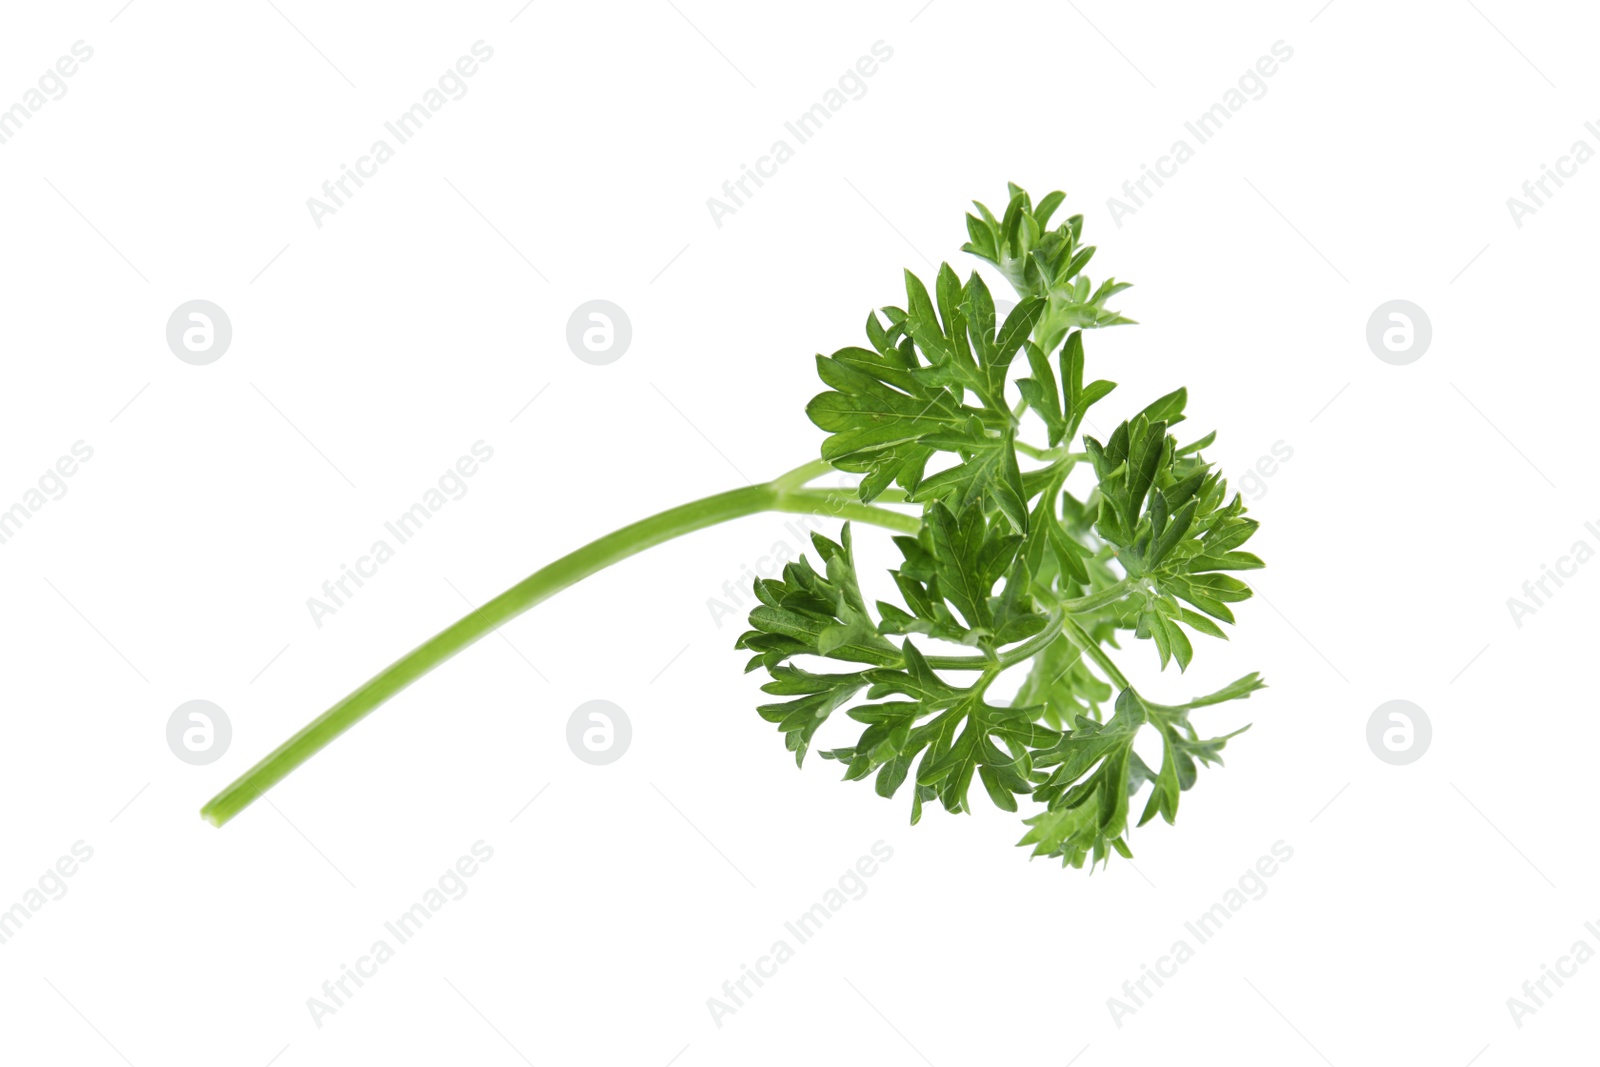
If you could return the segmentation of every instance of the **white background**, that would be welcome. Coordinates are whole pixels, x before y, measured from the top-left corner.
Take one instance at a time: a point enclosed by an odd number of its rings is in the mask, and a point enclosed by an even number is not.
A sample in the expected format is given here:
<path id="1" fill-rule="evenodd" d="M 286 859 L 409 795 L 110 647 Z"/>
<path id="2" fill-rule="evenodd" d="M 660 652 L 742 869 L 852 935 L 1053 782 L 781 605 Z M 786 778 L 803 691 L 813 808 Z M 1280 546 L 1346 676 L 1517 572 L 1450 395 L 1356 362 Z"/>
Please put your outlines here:
<path id="1" fill-rule="evenodd" d="M 95 455 L 1 550 L 0 909 L 17 902 L 77 840 L 94 855 L 0 952 L 0 1059 L 17 1063 L 148 1064 L 929 1062 L 1358 1064 L 1575 1062 L 1590 1058 L 1600 965 L 1585 966 L 1519 1029 L 1505 1003 L 1600 921 L 1600 868 L 1592 854 L 1593 612 L 1600 568 L 1586 566 L 1519 628 L 1505 605 L 1600 519 L 1592 478 L 1594 233 L 1600 164 L 1586 166 L 1518 228 L 1505 202 L 1599 120 L 1592 14 L 1578 6 L 1464 2 L 1190 5 L 902 3 L 350 4 L 110 2 L 8 8 L 0 44 L 0 107 L 13 105 L 79 39 L 94 55 L 0 151 L 4 388 L 0 392 L 0 508 L 15 504 L 77 440 Z M 1089 272 L 1137 282 L 1119 306 L 1143 324 L 1090 337 L 1090 373 L 1121 382 L 1100 417 L 1117 419 L 1184 383 L 1196 432 L 1222 431 L 1211 456 L 1236 476 L 1281 441 L 1294 451 L 1251 500 L 1266 569 L 1229 645 L 1201 640 L 1189 676 L 1159 675 L 1148 643 L 1121 660 L 1155 699 L 1178 699 L 1258 668 L 1272 688 L 1203 719 L 1219 731 L 1255 722 L 1184 800 L 1178 823 L 1134 832 L 1135 860 L 1089 876 L 1026 858 L 1016 817 L 989 810 L 907 826 L 907 796 L 886 803 L 815 756 L 797 773 L 732 647 L 739 620 L 714 625 L 706 602 L 786 535 L 781 516 L 754 517 L 654 550 L 552 600 L 413 686 L 220 832 L 196 816 L 205 798 L 394 656 L 559 553 L 657 509 L 783 471 L 816 454 L 811 354 L 857 343 L 867 308 L 902 300 L 900 271 L 959 255 L 967 200 L 1001 206 L 1008 178 L 1042 193 L 1061 186 L 1102 252 Z M 305 603 L 480 439 L 495 458 L 337 614 L 314 626 Z M 495 853 L 429 926 L 319 1028 L 306 1005 L 479 839 Z M 305 204 L 480 39 L 494 58 L 321 229 Z M 894 56 L 742 209 L 715 226 L 705 203 L 881 39 Z M 705 1005 L 881 839 L 894 858 L 738 1012 L 715 1025 Z M 1281 39 L 1294 56 L 1154 197 L 1116 226 L 1106 203 Z M 1120 1028 L 1106 1006 L 1280 840 L 1294 858 Z M 566 349 L 567 316 L 592 297 L 626 308 L 634 341 L 618 363 L 590 367 Z M 600 697 L 627 709 L 634 742 L 612 766 L 582 764 L 564 743 L 571 710 Z M 235 338 L 212 366 L 182 364 L 164 342 L 171 310 L 198 297 L 226 308 Z M 1364 341 L 1372 309 L 1401 297 L 1432 317 L 1433 346 L 1409 367 L 1380 363 Z M 191 768 L 166 748 L 168 715 L 196 697 L 226 709 L 234 740 L 218 763 Z M 1412 766 L 1380 763 L 1364 739 L 1373 708 L 1401 697 L 1427 710 L 1434 741 Z M 887 538 L 859 531 L 870 594 L 883 591 Z"/>

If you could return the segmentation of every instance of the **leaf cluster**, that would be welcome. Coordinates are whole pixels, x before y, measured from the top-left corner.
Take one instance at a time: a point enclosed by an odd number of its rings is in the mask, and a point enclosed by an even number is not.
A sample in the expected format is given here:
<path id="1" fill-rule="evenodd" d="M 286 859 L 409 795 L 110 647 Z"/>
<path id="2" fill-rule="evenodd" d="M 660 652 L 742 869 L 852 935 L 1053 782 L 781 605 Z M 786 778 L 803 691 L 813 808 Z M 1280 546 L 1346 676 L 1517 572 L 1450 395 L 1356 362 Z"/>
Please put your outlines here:
<path id="1" fill-rule="evenodd" d="M 1254 673 L 1213 694 L 1176 705 L 1156 704 L 1130 683 L 1111 657 L 1123 635 L 1151 642 L 1162 670 L 1174 659 L 1183 671 L 1195 655 L 1191 632 L 1221 638 L 1250 589 L 1232 574 L 1263 565 L 1241 547 L 1258 528 L 1215 466 L 1201 456 L 1214 434 L 1182 446 L 1170 431 L 1186 418 L 1187 390 L 1169 392 L 1118 424 L 1103 441 L 1083 432 L 1090 411 L 1117 388 L 1110 380 L 1085 380 L 1085 331 L 1131 321 L 1104 305 L 1127 285 L 1084 276 L 1095 249 L 1082 243 L 1082 215 L 1048 228 L 1064 194 L 1051 193 L 1036 205 L 1015 185 L 999 217 L 980 204 L 968 218 L 968 251 L 994 265 L 1020 298 L 1002 320 L 984 278 L 940 266 L 930 290 L 913 272 L 905 275 L 905 303 L 868 314 L 865 345 L 816 357 L 824 391 L 808 404 L 807 415 L 825 432 L 821 457 L 836 469 L 860 474 L 859 500 L 920 507 L 919 531 L 893 539 L 901 560 L 888 574 L 899 600 L 865 601 L 847 522 L 837 541 L 813 534 L 817 566 L 804 557 L 754 584 L 758 603 L 737 646 L 752 653 L 746 669 L 768 672 L 760 715 L 779 729 L 800 764 L 827 722 L 857 724 L 855 743 L 822 750 L 852 781 L 873 777 L 878 795 L 890 797 L 910 783 L 913 823 L 931 801 L 951 812 L 969 812 L 974 780 L 999 809 L 1016 812 L 1022 798 L 1040 806 L 1020 844 L 1075 867 L 1130 853 L 1126 836 L 1133 799 L 1147 792 L 1138 824 L 1176 817 L 1179 799 L 1235 734 L 1205 738 L 1190 722 L 1190 712 L 1248 696 L 1264 684 Z M 1134 750 L 1135 737 L 1159 737 L 1163 759 L 1152 769 Z M 1014 670 L 1022 676 L 1009 702 L 989 695 L 996 680 Z M 1085 494 L 1068 490 L 1068 478 L 1086 465 L 1095 483 Z"/>

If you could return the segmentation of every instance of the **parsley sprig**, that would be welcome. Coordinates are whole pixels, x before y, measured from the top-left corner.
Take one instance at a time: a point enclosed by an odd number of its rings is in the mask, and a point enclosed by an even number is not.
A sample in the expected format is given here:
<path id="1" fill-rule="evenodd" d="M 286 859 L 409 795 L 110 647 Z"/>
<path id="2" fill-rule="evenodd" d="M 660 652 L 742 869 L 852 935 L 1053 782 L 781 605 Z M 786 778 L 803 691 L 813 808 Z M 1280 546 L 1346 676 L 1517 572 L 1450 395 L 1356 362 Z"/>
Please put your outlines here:
<path id="1" fill-rule="evenodd" d="M 1198 709 L 1246 697 L 1264 685 L 1255 673 L 1180 706 L 1154 703 L 1132 685 L 1112 657 L 1125 633 L 1152 644 L 1159 669 L 1190 666 L 1194 633 L 1220 639 L 1250 587 L 1232 574 L 1263 565 L 1242 547 L 1258 526 L 1203 453 L 1214 433 L 1180 446 L 1171 430 L 1184 420 L 1185 389 L 1160 397 L 1101 437 L 1088 414 L 1117 388 L 1107 380 L 1085 381 L 1085 331 L 1131 322 L 1105 305 L 1128 286 L 1109 278 L 1096 287 L 1084 273 L 1096 250 L 1082 243 L 1082 215 L 1048 226 L 1065 195 L 1055 191 L 1036 203 L 1014 184 L 1002 216 L 977 203 L 963 250 L 991 263 L 1019 297 L 1002 320 L 984 278 L 941 265 L 930 287 L 907 271 L 905 304 L 877 309 L 866 317 L 866 343 L 816 358 L 824 390 L 807 404 L 807 414 L 826 434 L 819 458 L 769 482 L 694 501 L 610 533 L 541 569 L 396 661 L 309 724 L 208 803 L 202 813 L 219 826 L 390 696 L 506 621 L 602 568 L 679 535 L 761 511 L 810 512 L 846 520 L 836 539 L 814 533 L 814 553 L 755 583 L 756 605 L 736 646 L 751 653 L 746 669 L 767 671 L 760 716 L 778 727 L 798 765 L 837 713 L 863 726 L 854 744 L 820 751 L 887 798 L 909 786 L 914 824 L 931 801 L 951 812 L 969 812 L 974 778 L 997 808 L 1017 813 L 1021 801 L 1040 806 L 1020 844 L 1075 867 L 1128 855 L 1129 806 L 1149 787 L 1138 823 L 1175 818 L 1180 798 L 1235 734 L 1205 738 L 1189 718 Z M 852 545 L 855 523 L 887 528 L 901 560 L 888 574 L 900 601 L 865 602 Z M 854 492 L 811 486 L 833 470 L 861 476 Z M 1153 769 L 1133 748 L 1146 732 L 1159 739 L 1162 757 Z M 1075 471 L 1087 467 L 1094 484 L 1080 495 L 1067 487 Z M 1010 700 L 994 696 L 999 678 L 1021 676 Z"/>
<path id="2" fill-rule="evenodd" d="M 762 689 L 781 701 L 759 707 L 801 763 L 823 725 L 839 711 L 865 726 L 855 744 L 820 751 L 888 798 L 911 781 L 912 823 L 933 800 L 950 812 L 970 811 L 974 777 L 997 808 L 1017 812 L 1020 798 L 1043 805 L 1021 843 L 1073 866 L 1128 855 L 1129 800 L 1150 786 L 1139 823 L 1176 817 L 1180 794 L 1195 785 L 1198 763 L 1217 763 L 1229 735 L 1204 739 L 1188 718 L 1193 709 L 1248 696 L 1264 684 L 1253 673 L 1217 693 L 1175 707 L 1153 703 L 1135 689 L 1110 657 L 1121 632 L 1152 641 L 1161 667 L 1188 668 L 1194 653 L 1191 632 L 1222 639 L 1233 603 L 1251 596 L 1248 586 L 1228 573 L 1261 567 L 1259 558 L 1240 549 L 1257 525 L 1202 452 L 1214 435 L 1181 446 L 1170 430 L 1183 420 L 1188 394 L 1181 388 L 1152 402 L 1101 439 L 1080 431 L 1091 409 L 1116 389 L 1108 380 L 1085 380 L 1085 331 L 1130 322 L 1104 304 L 1127 286 L 1108 279 L 1096 288 L 1083 272 L 1096 250 L 1081 243 L 1082 216 L 1047 228 L 1063 194 L 1053 192 L 1036 205 L 1015 185 L 1003 217 L 978 204 L 964 250 L 992 263 L 1016 290 L 1020 302 L 1000 322 L 989 287 L 975 271 L 962 283 L 949 263 L 939 267 L 932 290 L 907 271 L 905 306 L 881 308 L 866 320 L 869 348 L 851 347 L 817 359 L 819 377 L 828 388 L 806 410 L 827 436 L 821 456 L 836 469 L 860 473 L 859 499 L 868 504 L 898 485 L 901 499 L 923 506 L 919 530 L 893 538 L 903 561 L 890 573 L 902 603 L 862 600 L 847 523 L 838 541 L 813 534 L 821 572 L 804 558 L 754 585 L 759 602 L 739 643 L 772 678 Z M 1027 671 L 1013 699 L 1000 703 L 987 696 L 996 679 L 1015 667 Z M 1162 764 L 1154 770 L 1134 750 L 1134 739 L 1148 729 L 1161 738 Z M 1087 463 L 1096 483 L 1081 499 L 1065 488 L 1074 467 Z M 1030 411 L 1046 435 L 1040 444 L 1022 440 Z M 934 644 L 967 646 L 974 656 L 933 656 Z M 832 670 L 807 669 L 810 658 L 836 662 Z M 970 684 L 956 684 L 951 674 L 977 674 Z"/>

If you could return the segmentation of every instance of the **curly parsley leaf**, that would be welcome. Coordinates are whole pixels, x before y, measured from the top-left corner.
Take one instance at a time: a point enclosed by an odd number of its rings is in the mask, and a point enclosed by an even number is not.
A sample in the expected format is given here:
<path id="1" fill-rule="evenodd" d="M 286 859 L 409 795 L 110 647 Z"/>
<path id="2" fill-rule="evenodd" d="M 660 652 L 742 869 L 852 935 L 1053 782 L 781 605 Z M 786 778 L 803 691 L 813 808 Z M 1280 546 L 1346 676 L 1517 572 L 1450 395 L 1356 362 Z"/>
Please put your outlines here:
<path id="1" fill-rule="evenodd" d="M 1037 204 L 1014 185 L 1002 217 L 977 204 L 965 250 L 994 265 L 1020 298 L 1002 321 L 984 278 L 941 265 L 931 287 L 907 271 L 905 307 L 885 306 L 867 316 L 867 343 L 816 357 L 824 390 L 806 409 L 825 434 L 821 457 L 835 469 L 861 474 L 856 498 L 919 507 L 917 532 L 894 537 L 901 560 L 888 574 L 898 598 L 864 602 L 847 522 L 838 542 L 814 536 L 820 570 L 803 558 L 754 586 L 759 602 L 739 643 L 770 676 L 764 691 L 783 700 L 760 707 L 800 762 L 824 729 L 860 727 L 854 743 L 820 749 L 854 781 L 871 777 L 884 798 L 910 786 L 913 822 L 934 802 L 949 812 L 970 812 L 974 783 L 1003 811 L 1039 804 L 1021 844 L 1075 868 L 1127 855 L 1133 799 L 1146 793 L 1136 824 L 1176 818 L 1179 800 L 1238 732 L 1205 737 L 1190 721 L 1191 712 L 1248 697 L 1263 685 L 1256 674 L 1182 705 L 1157 704 L 1129 683 L 1110 656 L 1124 632 L 1153 643 L 1162 667 L 1193 662 L 1192 632 L 1219 638 L 1250 589 L 1232 574 L 1263 565 L 1242 547 L 1258 526 L 1203 453 L 1214 433 L 1182 446 L 1170 431 L 1185 419 L 1189 393 L 1176 388 L 1116 425 L 1104 441 L 1082 432 L 1091 408 L 1113 395 L 1113 381 L 1085 378 L 1085 331 L 1132 321 L 1104 305 L 1128 286 L 1108 280 L 1095 287 L 1083 273 L 1096 251 L 1082 243 L 1082 215 L 1048 227 L 1064 196 L 1053 192 Z M 1154 769 L 1133 750 L 1136 737 L 1158 737 L 1163 757 Z M 1015 669 L 1022 678 L 1009 702 L 989 696 L 996 678 Z M 1072 470 L 1086 461 L 1095 476 L 1087 495 L 1067 490 Z M 939 644 L 963 654 L 933 654 Z"/>

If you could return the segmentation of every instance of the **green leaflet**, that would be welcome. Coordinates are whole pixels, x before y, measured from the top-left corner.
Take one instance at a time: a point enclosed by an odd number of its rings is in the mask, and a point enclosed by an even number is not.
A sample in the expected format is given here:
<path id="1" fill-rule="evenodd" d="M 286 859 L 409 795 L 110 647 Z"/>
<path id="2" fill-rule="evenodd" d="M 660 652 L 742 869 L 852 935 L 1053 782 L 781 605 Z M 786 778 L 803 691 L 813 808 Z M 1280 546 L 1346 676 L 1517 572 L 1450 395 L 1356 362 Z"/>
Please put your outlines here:
<path id="1" fill-rule="evenodd" d="M 975 772 L 992 801 L 1004 810 L 1017 811 L 1016 796 L 1030 793 L 1031 752 L 1059 738 L 1058 733 L 1033 722 L 1033 708 L 992 706 L 983 700 L 983 684 L 961 689 L 941 680 L 910 641 L 906 641 L 903 670 L 876 669 L 864 673 L 875 697 L 899 693 L 916 699 L 863 706 L 848 713 L 868 726 L 854 746 L 823 752 L 825 757 L 846 763 L 846 779 L 859 780 L 877 771 L 879 795 L 892 796 L 904 781 L 916 760 L 912 822 L 920 820 L 922 801 L 937 798 L 948 812 L 968 811 L 968 795 Z"/>
<path id="2" fill-rule="evenodd" d="M 770 671 L 795 654 L 809 654 L 853 662 L 883 665 L 900 662 L 900 654 L 894 645 L 879 635 L 862 602 L 851 554 L 851 533 L 847 523 L 838 544 L 817 533 L 812 534 L 813 543 L 826 563 L 827 576 L 819 574 L 805 557 L 784 567 L 782 579 L 758 579 L 753 590 L 761 604 L 752 611 L 748 620 L 754 629 L 742 636 L 736 646 L 757 653 L 747 664 L 747 671 L 764 664 Z"/>
<path id="3" fill-rule="evenodd" d="M 1116 693 L 1113 687 L 1094 673 L 1082 651 L 1071 640 L 1057 639 L 1032 661 L 1029 671 L 1016 696 L 1016 703 L 1043 707 L 1042 722 L 1058 730 L 1074 728 L 1079 720 L 1100 721 L 1102 707 L 1110 702 Z"/>
<path id="4" fill-rule="evenodd" d="M 1227 604 L 1248 599 L 1252 594 L 1248 584 L 1221 571 L 1255 569 L 1264 565 L 1256 555 L 1236 550 L 1255 533 L 1258 523 L 1247 517 L 1239 494 L 1228 500 L 1226 481 L 1201 458 L 1198 444 L 1181 449 L 1166 428 L 1182 418 L 1187 393 L 1180 389 L 1150 405 L 1134 419 L 1119 424 L 1104 444 L 1087 435 L 1083 440 L 1099 480 L 1100 507 L 1094 529 L 1114 550 L 1128 575 L 1148 579 L 1136 618 L 1135 635 L 1154 641 L 1163 669 L 1172 658 L 1185 670 L 1194 652 L 1185 628 L 1214 637 L 1226 636 L 1211 619 L 1232 623 L 1235 619 Z"/>
<path id="5" fill-rule="evenodd" d="M 1111 657 L 1125 635 L 1150 643 L 1159 666 L 1188 667 L 1196 653 L 1192 634 L 1220 637 L 1251 589 L 1234 574 L 1263 564 L 1243 547 L 1258 525 L 1203 453 L 1215 434 L 1181 445 L 1171 431 L 1186 418 L 1187 389 L 1172 390 L 1114 426 L 1103 442 L 1081 430 L 1116 384 L 1086 377 L 1086 330 L 1131 322 L 1104 304 L 1128 286 L 1108 280 L 1096 286 L 1083 274 L 1095 251 L 1082 243 L 1082 215 L 1048 227 L 1064 196 L 1054 192 L 1037 203 L 1013 185 L 1000 217 L 979 203 L 968 218 L 969 252 L 992 264 L 1017 292 L 1019 302 L 1002 318 L 984 278 L 941 265 L 930 285 L 907 271 L 904 307 L 884 306 L 866 317 L 866 343 L 816 358 L 824 389 L 806 411 L 826 434 L 820 454 L 833 468 L 862 475 L 857 497 L 920 507 L 920 529 L 894 538 L 901 562 L 888 573 L 897 599 L 864 601 L 848 522 L 837 541 L 813 535 L 817 566 L 804 557 L 754 585 L 759 602 L 738 642 L 770 676 L 762 690 L 778 699 L 759 708 L 800 762 L 823 734 L 856 728 L 854 742 L 820 749 L 851 780 L 873 779 L 880 797 L 909 791 L 913 824 L 932 802 L 951 812 L 970 812 L 976 786 L 1002 811 L 1036 805 L 1020 844 L 1076 868 L 1130 855 L 1129 826 L 1176 818 L 1180 798 L 1240 731 L 1206 737 L 1190 722 L 1191 713 L 1248 697 L 1264 684 L 1256 674 L 1178 706 L 1155 703 L 1130 683 Z M 1158 738 L 1163 758 L 1152 768 L 1133 751 L 1136 737 Z M 1075 468 L 1086 461 L 1095 486 L 1081 495 L 1065 488 Z M 996 679 L 1015 670 L 1018 684 L 1010 702 L 988 696 Z"/>
<path id="6" fill-rule="evenodd" d="M 1130 287 L 1109 279 L 1093 290 L 1088 279 L 1081 274 L 1096 250 L 1080 243 L 1084 217 L 1076 214 L 1054 230 L 1045 229 L 1051 216 L 1065 197 L 1059 192 L 1048 194 L 1034 209 L 1026 192 L 1012 183 L 1005 213 L 998 220 L 984 204 L 974 202 L 979 214 L 966 216 L 970 241 L 961 249 L 993 263 L 1021 295 L 1045 298 L 1048 304 L 1035 335 L 1040 348 L 1051 352 L 1069 329 L 1102 327 L 1133 322 L 1104 308 L 1105 300 Z"/>

